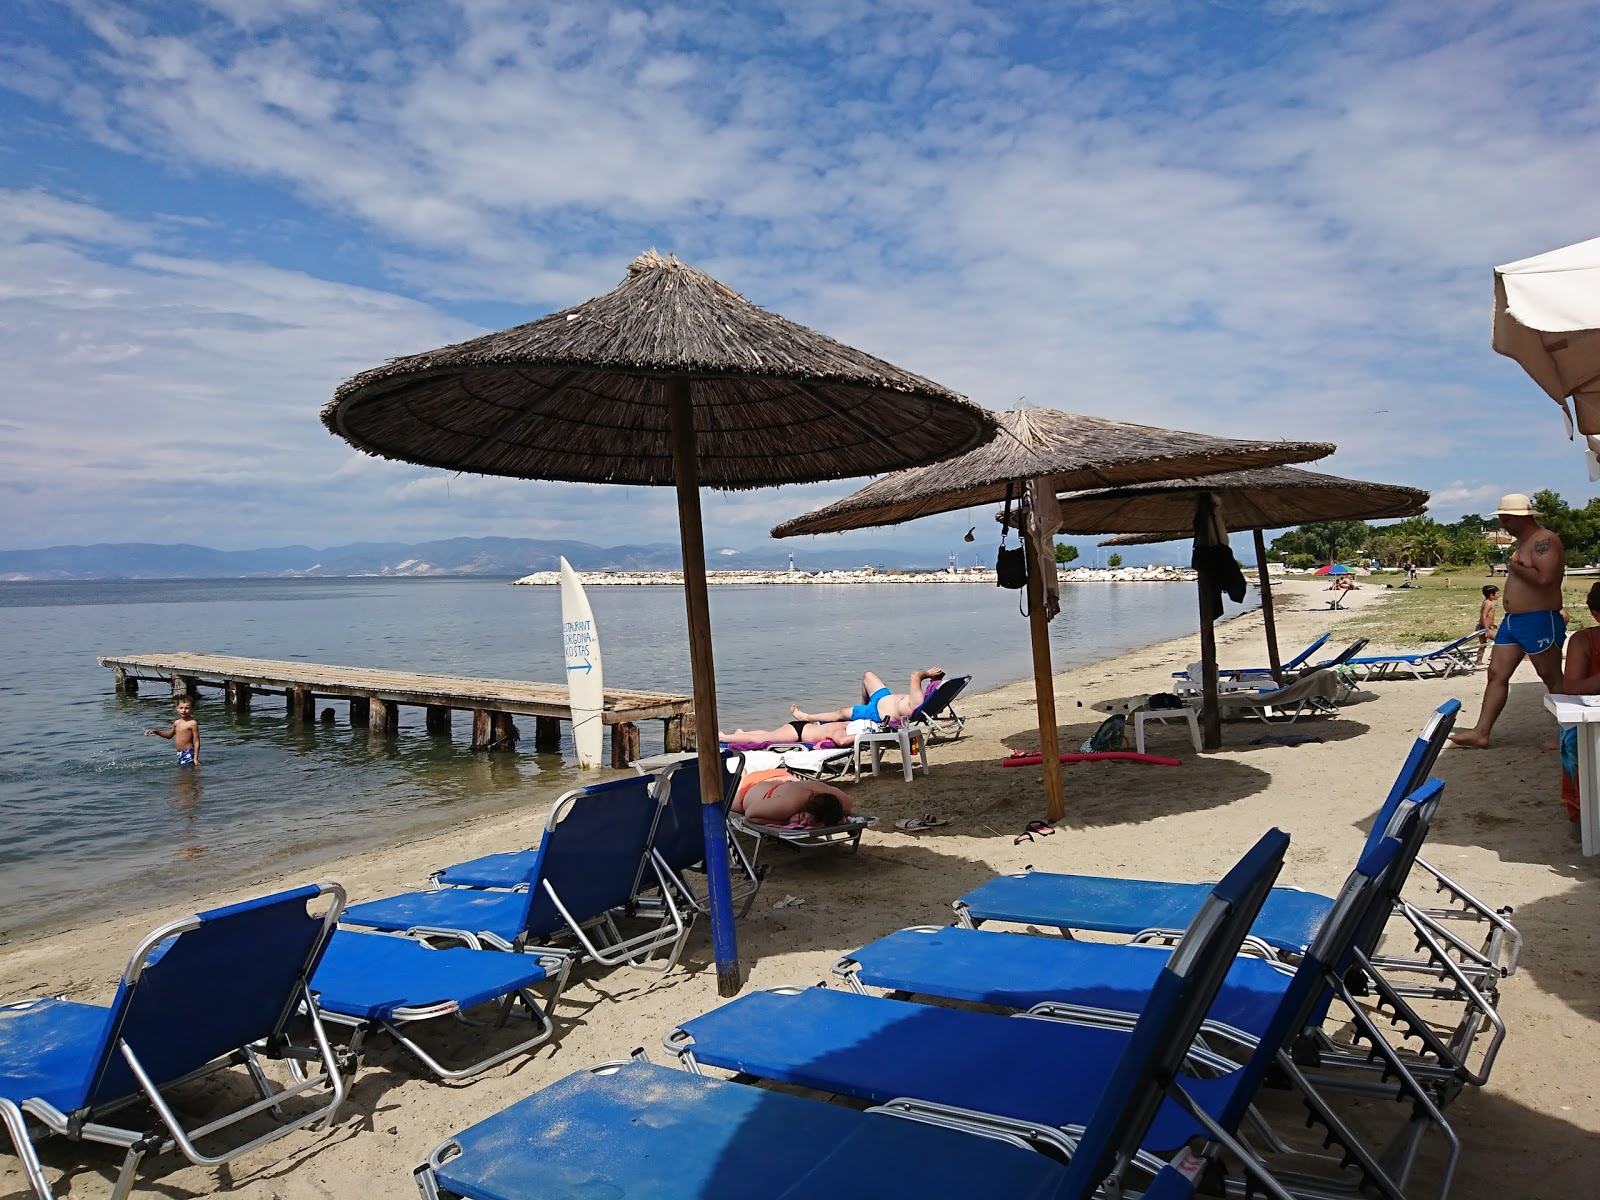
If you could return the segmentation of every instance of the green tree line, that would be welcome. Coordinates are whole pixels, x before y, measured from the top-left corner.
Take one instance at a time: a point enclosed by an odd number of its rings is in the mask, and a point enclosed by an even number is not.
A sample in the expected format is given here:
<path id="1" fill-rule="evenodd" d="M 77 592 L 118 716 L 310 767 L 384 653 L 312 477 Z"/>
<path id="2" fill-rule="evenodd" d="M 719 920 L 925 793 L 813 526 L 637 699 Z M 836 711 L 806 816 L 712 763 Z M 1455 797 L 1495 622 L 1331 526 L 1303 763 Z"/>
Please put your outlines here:
<path id="1" fill-rule="evenodd" d="M 1408 561 L 1424 566 L 1469 566 L 1504 560 L 1504 550 L 1484 538 L 1485 531 L 1499 529 L 1497 519 L 1468 513 L 1453 523 L 1441 523 L 1428 516 L 1412 517 L 1386 526 L 1354 521 L 1310 523 L 1296 527 L 1270 542 L 1270 555 L 1283 558 L 1288 566 L 1309 568 L 1332 562 L 1359 558 L 1394 567 Z M 1590 499 L 1582 508 L 1574 508 L 1557 493 L 1545 489 L 1532 496 L 1542 524 L 1562 538 L 1570 565 L 1589 565 L 1600 559 L 1600 498 Z"/>

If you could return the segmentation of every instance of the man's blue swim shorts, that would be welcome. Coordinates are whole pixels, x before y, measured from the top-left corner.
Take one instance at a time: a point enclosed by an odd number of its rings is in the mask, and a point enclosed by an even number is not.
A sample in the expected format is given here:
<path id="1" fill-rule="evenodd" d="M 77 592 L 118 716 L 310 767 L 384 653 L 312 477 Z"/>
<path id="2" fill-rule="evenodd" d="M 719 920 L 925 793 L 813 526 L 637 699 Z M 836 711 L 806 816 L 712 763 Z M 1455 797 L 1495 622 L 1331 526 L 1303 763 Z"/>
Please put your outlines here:
<path id="1" fill-rule="evenodd" d="M 882 720 L 878 710 L 878 703 L 884 698 L 892 694 L 889 688 L 885 687 L 879 689 L 871 694 L 866 703 L 854 706 L 851 711 L 851 720 L 867 720 L 875 722 Z"/>
<path id="2" fill-rule="evenodd" d="M 1563 643 L 1566 631 L 1565 621 L 1560 612 L 1547 610 L 1503 615 L 1494 641 L 1495 645 L 1517 645 L 1530 655 L 1541 653 Z"/>
<path id="3" fill-rule="evenodd" d="M 183 766 L 193 766 L 195 761 L 195 753 L 193 747 L 186 747 L 178 752 L 177 757 L 178 765 Z"/>

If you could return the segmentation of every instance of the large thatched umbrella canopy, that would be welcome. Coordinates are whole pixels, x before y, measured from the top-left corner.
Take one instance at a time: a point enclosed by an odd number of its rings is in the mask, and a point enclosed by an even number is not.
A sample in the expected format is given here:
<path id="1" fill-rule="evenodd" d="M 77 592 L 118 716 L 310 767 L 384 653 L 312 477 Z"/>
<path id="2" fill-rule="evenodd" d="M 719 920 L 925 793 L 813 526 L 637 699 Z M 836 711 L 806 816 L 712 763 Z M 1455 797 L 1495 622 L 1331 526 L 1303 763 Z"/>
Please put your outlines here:
<path id="1" fill-rule="evenodd" d="M 1083 491 L 1059 497 L 1060 532 L 1071 534 L 1121 533 L 1110 542 L 1123 545 L 1159 542 L 1196 536 L 1196 513 L 1204 497 L 1219 508 L 1222 521 L 1230 532 L 1253 531 L 1270 667 L 1275 678 L 1281 676 L 1263 531 L 1311 522 L 1403 518 L 1423 513 L 1430 495 L 1422 489 L 1350 479 L 1286 467 L 1278 467 L 1123 488 Z M 1207 718 L 1214 716 L 1214 681 L 1207 677 Z"/>
<path id="2" fill-rule="evenodd" d="M 774 527 L 773 537 L 823 533 L 900 523 L 917 517 L 1006 501 L 1008 486 L 1039 480 L 1055 491 L 1143 482 L 1318 459 L 1335 450 L 1327 443 L 1232 440 L 1038 408 L 999 413 L 1001 433 L 991 442 L 950 460 L 885 476 L 841 500 Z M 1047 818 L 1060 820 L 1066 805 L 1059 761 L 1053 682 L 1046 615 L 1042 602 L 1043 568 L 1031 552 L 1028 557 L 1029 614 Z"/>
<path id="3" fill-rule="evenodd" d="M 325 426 L 357 447 L 385 457 L 455 470 L 532 479 L 672 486 L 676 482 L 666 394 L 667 380 L 689 380 L 701 484 L 720 489 L 740 489 L 877 474 L 971 451 L 994 434 L 990 414 L 939 385 L 754 305 L 713 277 L 651 251 L 634 260 L 620 286 L 601 296 L 527 324 L 391 362 L 359 374 L 341 385 L 321 415 Z"/>
<path id="4" fill-rule="evenodd" d="M 652 251 L 635 260 L 619 287 L 581 305 L 499 333 L 392 361 L 344 382 L 321 414 L 326 427 L 359 448 L 378 455 L 448 469 L 533 479 L 676 486 L 678 496 L 713 935 L 721 993 L 739 990 L 722 809 L 714 674 L 698 486 L 733 489 L 826 480 L 899 469 L 971 451 L 997 432 L 992 415 L 936 384 L 757 307 L 708 275 Z"/>
<path id="5" fill-rule="evenodd" d="M 927 515 L 1004 502 L 1008 483 L 1049 477 L 1056 492 L 1144 483 L 1157 480 L 1315 460 L 1334 452 L 1328 443 L 1228 439 L 1034 407 L 998 414 L 1002 432 L 992 441 L 952 460 L 899 472 L 877 480 L 841 500 L 780 524 L 771 531 L 774 537 L 835 532 L 904 522 Z"/>
<path id="6" fill-rule="evenodd" d="M 1192 537 L 1195 503 L 1201 493 L 1210 493 L 1220 500 L 1223 519 L 1230 532 L 1283 528 L 1309 522 L 1403 518 L 1425 512 L 1430 493 L 1419 489 L 1344 478 L 1288 467 L 1278 467 L 1126 487 L 1080 491 L 1058 497 L 1062 534 L 1167 534 L 1157 540 Z"/>

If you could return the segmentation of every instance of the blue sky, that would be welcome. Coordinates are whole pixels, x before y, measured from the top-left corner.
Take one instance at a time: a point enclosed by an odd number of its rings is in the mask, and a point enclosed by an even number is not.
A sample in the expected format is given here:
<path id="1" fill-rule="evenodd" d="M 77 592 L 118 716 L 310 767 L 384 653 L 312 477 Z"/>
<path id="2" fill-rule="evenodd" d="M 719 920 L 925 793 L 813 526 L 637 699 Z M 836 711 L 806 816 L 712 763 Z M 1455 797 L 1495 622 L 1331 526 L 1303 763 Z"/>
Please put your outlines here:
<path id="1" fill-rule="evenodd" d="M 1071 0 L 1015 5 L 945 2 L 645 5 L 247 0 L 143 4 L 7 0 L 0 67 L 0 547 L 138 540 L 230 547 L 477 535 L 676 541 L 671 493 L 463 477 L 361 457 L 322 429 L 316 414 L 341 379 L 384 359 L 530 319 L 610 289 L 641 249 L 673 251 L 761 304 L 1001 409 L 1026 402 L 1217 434 L 1326 439 L 1341 446 L 1328 470 L 1431 488 L 1440 518 L 1489 509 L 1501 491 L 1591 492 L 1553 403 L 1488 345 L 1492 266 L 1600 234 L 1600 3 Z M 854 489 L 846 483 L 705 497 L 708 546 L 751 546 L 776 522 Z M 951 547 L 977 512 L 852 537 L 872 543 Z"/>

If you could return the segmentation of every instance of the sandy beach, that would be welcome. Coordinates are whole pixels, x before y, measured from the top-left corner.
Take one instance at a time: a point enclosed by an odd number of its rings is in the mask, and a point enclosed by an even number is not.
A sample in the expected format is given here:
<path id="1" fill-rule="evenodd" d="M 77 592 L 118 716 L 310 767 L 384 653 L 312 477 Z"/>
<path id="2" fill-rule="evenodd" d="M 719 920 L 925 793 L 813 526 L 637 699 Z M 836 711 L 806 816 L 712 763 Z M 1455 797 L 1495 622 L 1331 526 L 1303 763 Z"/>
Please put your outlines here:
<path id="1" fill-rule="evenodd" d="M 750 988 L 821 981 L 838 955 L 905 925 L 950 922 L 950 900 L 1000 871 L 1024 868 L 1181 879 L 1213 879 L 1267 827 L 1278 824 L 1294 838 L 1281 881 L 1330 893 L 1338 887 L 1405 752 L 1434 706 L 1458 695 L 1466 724 L 1476 713 L 1482 674 L 1443 680 L 1377 682 L 1337 718 L 1298 722 L 1292 729 L 1323 740 L 1294 747 L 1251 742 L 1271 730 L 1254 723 L 1228 723 L 1221 752 L 1196 757 L 1181 726 L 1150 727 L 1150 750 L 1183 758 L 1181 768 L 1105 762 L 1066 767 L 1068 818 L 1055 835 L 1016 845 L 1012 839 L 1043 807 L 1038 768 L 1001 769 L 998 761 L 1013 749 L 1038 745 L 1031 680 L 984 691 L 961 706 L 969 722 L 964 739 L 932 748 L 932 772 L 907 786 L 897 773 L 852 786 L 857 811 L 880 816 L 858 853 L 769 853 L 772 873 L 738 936 Z M 1452 1194 L 1467 1197 L 1587 1195 L 1600 1154 L 1600 995 L 1596 989 L 1600 860 L 1584 861 L 1558 798 L 1559 767 L 1537 744 L 1551 731 L 1535 675 L 1523 668 L 1489 751 L 1445 750 L 1436 771 L 1448 788 L 1425 855 L 1486 901 L 1511 906 L 1526 942 L 1519 970 L 1502 984 L 1502 1010 L 1511 1030 L 1487 1088 L 1462 1095 L 1448 1113 L 1465 1146 Z M 410 1172 L 442 1138 L 575 1069 L 644 1046 L 661 1062 L 660 1039 L 674 1024 L 717 1004 L 708 930 L 694 930 L 681 968 L 665 976 L 628 969 L 584 969 L 565 995 L 555 1040 L 464 1085 L 440 1086 L 379 1037 L 335 1128 L 301 1132 L 216 1171 L 190 1166 L 174 1154 L 149 1161 L 141 1173 L 140 1194 L 297 1198 L 415 1195 Z M 107 911 L 103 919 L 0 950 L 0 998 L 56 995 L 104 1004 L 135 941 L 166 918 L 285 884 L 333 878 L 358 900 L 422 886 L 429 870 L 464 858 L 536 843 L 544 812 L 531 807 L 365 855 L 337 858 L 291 878 L 242 880 L 231 893 L 176 897 L 160 911 Z M 1056 677 L 1063 747 L 1082 742 L 1101 718 L 1089 706 L 1115 697 L 1169 690 L 1172 673 L 1199 655 L 1192 635 Z M 1351 594 L 1344 613 L 1327 612 L 1321 583 L 1294 581 L 1277 586 L 1279 640 L 1287 654 L 1331 627 L 1386 597 L 1372 586 Z M 42 1155 L 59 1197 L 108 1196 L 121 1153 L 54 1142 Z M 1260 614 L 1217 627 L 1223 665 L 1264 664 Z M 896 833 L 895 819 L 925 813 L 949 818 L 950 824 L 919 835 Z M 15 1158 L 0 1155 L 0 1196 L 25 1194 Z M 982 678 L 982 664 L 950 662 L 948 668 Z M 775 910 L 786 895 L 805 903 Z"/>

